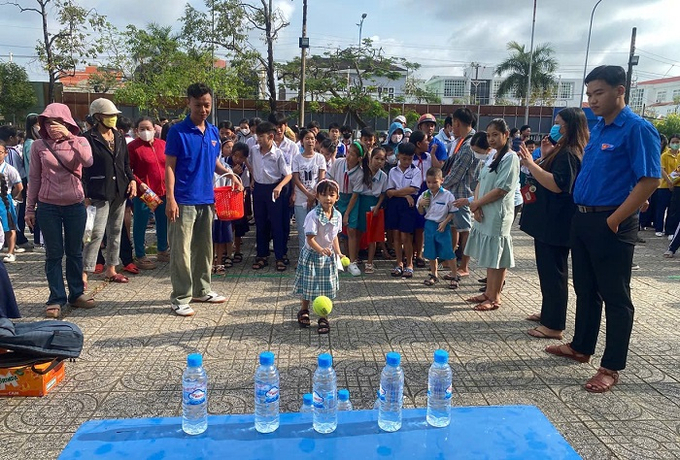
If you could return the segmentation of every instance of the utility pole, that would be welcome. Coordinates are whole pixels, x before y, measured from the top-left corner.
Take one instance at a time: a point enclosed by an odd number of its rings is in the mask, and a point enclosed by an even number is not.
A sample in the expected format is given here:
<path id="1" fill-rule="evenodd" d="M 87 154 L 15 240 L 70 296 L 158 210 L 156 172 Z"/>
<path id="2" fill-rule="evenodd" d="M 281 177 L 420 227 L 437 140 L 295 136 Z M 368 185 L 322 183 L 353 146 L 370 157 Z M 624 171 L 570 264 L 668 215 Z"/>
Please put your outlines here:
<path id="1" fill-rule="evenodd" d="M 635 56 L 636 29 L 636 26 L 632 30 L 630 50 L 629 56 L 628 67 L 626 78 L 625 104 L 628 105 L 630 98 L 630 93 L 632 78 L 632 74 L 633 66 L 637 65 L 639 61 L 639 56 Z"/>
<path id="2" fill-rule="evenodd" d="M 359 27 L 359 42 L 358 44 L 360 48 L 362 45 L 362 33 L 363 23 L 366 17 L 367 17 L 367 13 L 363 13 L 361 17 L 360 23 L 355 24 Z"/>
<path id="3" fill-rule="evenodd" d="M 213 0 L 211 7 L 212 15 L 212 19 L 211 34 L 212 32 L 211 41 L 213 42 L 211 45 L 211 67 L 214 77 L 215 59 L 215 4 L 215 0 Z M 216 126 L 216 119 L 218 107 L 217 95 L 213 92 L 213 101 L 212 120 L 212 124 Z"/>
<path id="4" fill-rule="evenodd" d="M 300 91 L 298 99 L 299 107 L 299 126 L 300 128 L 304 127 L 305 111 L 305 101 L 306 93 L 305 89 L 306 69 L 306 51 L 309 46 L 309 40 L 306 36 L 307 26 L 307 6 L 308 2 L 307 0 L 303 0 L 303 12 L 302 35 L 299 41 L 299 46 L 301 49 L 301 66 L 300 87 Z"/>
<path id="5" fill-rule="evenodd" d="M 536 14 L 537 0 L 534 0 L 533 5 L 533 14 L 531 34 L 530 50 L 529 59 L 528 75 L 526 97 L 526 101 L 524 125 L 529 123 L 529 108 L 531 91 L 533 58 L 534 36 L 535 30 Z"/>
<path id="6" fill-rule="evenodd" d="M 594 6 L 591 12 L 589 29 L 585 56 L 585 60 L 583 73 L 583 77 L 579 102 L 579 107 L 583 107 L 583 100 L 587 67 L 588 63 L 589 51 L 591 40 L 593 23 L 595 11 L 602 0 L 598 0 Z"/>

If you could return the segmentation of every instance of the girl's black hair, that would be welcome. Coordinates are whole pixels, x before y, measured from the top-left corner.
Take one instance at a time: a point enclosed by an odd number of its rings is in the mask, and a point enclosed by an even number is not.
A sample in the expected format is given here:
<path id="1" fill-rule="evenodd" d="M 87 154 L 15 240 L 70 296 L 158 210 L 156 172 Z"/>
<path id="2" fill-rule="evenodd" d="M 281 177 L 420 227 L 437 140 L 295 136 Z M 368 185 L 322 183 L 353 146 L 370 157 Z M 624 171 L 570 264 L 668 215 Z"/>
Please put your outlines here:
<path id="1" fill-rule="evenodd" d="M 505 154 L 510 151 L 511 143 L 510 136 L 506 143 L 497 154 L 496 157 L 489 166 L 490 172 L 496 172 L 499 165 Z M 509 133 L 508 127 L 506 121 L 502 118 L 495 118 L 487 125 L 487 129 L 492 126 L 499 131 L 503 133 Z"/>
<path id="2" fill-rule="evenodd" d="M 40 137 L 36 137 L 33 131 L 32 127 L 38 124 L 38 115 L 34 114 L 31 114 L 27 116 L 25 126 L 26 124 L 26 138 L 29 139 L 36 140 Z"/>
<path id="3" fill-rule="evenodd" d="M 138 129 L 140 124 L 145 121 L 149 121 L 154 128 L 155 130 L 155 122 L 151 117 L 147 116 L 143 116 L 139 118 L 138 118 L 135 123 L 134 126 L 137 130 Z"/>
<path id="4" fill-rule="evenodd" d="M 302 144 L 302 141 L 307 134 L 312 133 L 313 135 L 313 132 L 312 131 L 305 128 L 303 128 L 299 131 L 298 136 L 300 141 Z M 315 138 L 316 140 L 316 135 Z"/>
<path id="5" fill-rule="evenodd" d="M 419 130 L 414 130 L 411 134 L 409 138 L 409 142 L 415 145 L 416 145 L 424 140 L 425 140 L 426 137 L 424 132 Z"/>
<path id="6" fill-rule="evenodd" d="M 237 142 L 233 145 L 232 150 L 232 155 L 233 155 L 237 152 L 241 152 L 245 158 L 248 158 L 249 154 L 249 147 L 246 143 L 242 142 Z"/>
<path id="7" fill-rule="evenodd" d="M 486 131 L 478 131 L 472 136 L 470 143 L 471 146 L 476 146 L 484 150 L 488 150 L 490 146 L 489 145 Z"/>
<path id="8" fill-rule="evenodd" d="M 330 191 L 334 191 L 339 197 L 339 188 L 337 183 L 333 181 L 329 180 L 323 180 L 318 183 L 316 187 L 316 191 L 318 195 L 325 195 Z"/>
<path id="9" fill-rule="evenodd" d="M 321 142 L 321 143 L 320 147 L 329 151 L 337 152 L 338 143 L 329 138 L 328 138 Z"/>
<path id="10" fill-rule="evenodd" d="M 362 157 L 361 162 L 363 173 L 363 181 L 366 186 L 370 187 L 372 183 L 372 173 L 369 166 L 369 158 L 370 156 L 367 151 Z"/>

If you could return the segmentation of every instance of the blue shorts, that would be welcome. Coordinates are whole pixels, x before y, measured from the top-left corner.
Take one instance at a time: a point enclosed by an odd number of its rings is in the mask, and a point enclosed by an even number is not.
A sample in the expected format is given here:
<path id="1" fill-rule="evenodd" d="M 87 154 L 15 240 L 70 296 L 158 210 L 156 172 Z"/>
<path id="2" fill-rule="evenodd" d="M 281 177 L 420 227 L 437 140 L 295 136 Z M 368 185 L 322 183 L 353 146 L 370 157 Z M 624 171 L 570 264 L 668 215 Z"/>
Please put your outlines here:
<path id="1" fill-rule="evenodd" d="M 416 228 L 416 220 L 419 213 L 417 211 L 415 206 L 411 207 L 405 197 L 394 197 L 387 200 L 387 206 L 385 218 L 385 226 L 387 230 L 397 230 L 403 233 L 413 233 Z"/>
<path id="2" fill-rule="evenodd" d="M 221 244 L 230 243 L 233 241 L 232 221 L 215 220 L 213 223 L 213 243 L 217 244 Z"/>
<path id="3" fill-rule="evenodd" d="M 454 214 L 453 223 L 458 232 L 470 232 L 472 225 L 472 214 L 468 206 L 464 206 L 459 208 Z"/>
<path id="4" fill-rule="evenodd" d="M 9 195 L 7 198 L 9 205 L 9 209 L 5 206 L 4 201 L 0 200 L 0 219 L 2 222 L 2 228 L 3 232 L 8 232 L 17 229 L 17 217 L 16 210 L 13 204 L 12 198 Z"/>
<path id="5" fill-rule="evenodd" d="M 431 260 L 439 259 L 440 261 L 451 260 L 455 258 L 455 255 L 453 251 L 450 224 L 448 224 L 444 232 L 439 232 L 438 229 L 439 223 L 430 220 L 426 220 L 424 230 L 424 247 L 423 256 L 428 259 Z"/>
<path id="6" fill-rule="evenodd" d="M 340 193 L 339 199 L 335 205 L 336 209 L 341 213 L 344 220 L 346 211 L 352 196 L 352 193 Z M 353 208 L 350 212 L 348 219 L 348 223 L 347 227 L 357 229 L 359 223 L 358 219 L 359 213 L 359 199 L 357 199 Z"/>

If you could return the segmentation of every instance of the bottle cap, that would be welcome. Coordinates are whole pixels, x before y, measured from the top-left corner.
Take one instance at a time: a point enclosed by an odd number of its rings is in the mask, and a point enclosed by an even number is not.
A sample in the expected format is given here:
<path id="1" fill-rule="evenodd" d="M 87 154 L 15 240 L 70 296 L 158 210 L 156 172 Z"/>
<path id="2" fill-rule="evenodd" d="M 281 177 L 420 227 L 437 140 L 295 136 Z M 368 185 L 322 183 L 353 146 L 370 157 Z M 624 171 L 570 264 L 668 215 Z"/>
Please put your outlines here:
<path id="1" fill-rule="evenodd" d="M 350 397 L 350 394 L 348 389 L 342 389 L 338 390 L 338 400 L 341 401 L 348 401 Z"/>
<path id="2" fill-rule="evenodd" d="M 449 354 L 445 350 L 439 349 L 434 352 L 434 362 L 440 364 L 444 364 L 448 363 L 449 358 Z"/>
<path id="3" fill-rule="evenodd" d="M 189 354 L 187 357 L 187 366 L 190 367 L 201 367 L 202 365 L 202 355 L 199 353 L 195 353 L 193 354 Z"/>
<path id="4" fill-rule="evenodd" d="M 312 405 L 313 403 L 313 397 L 312 393 L 307 393 L 303 395 L 303 404 L 306 405 Z"/>
<path id="5" fill-rule="evenodd" d="M 259 357 L 259 361 L 261 365 L 273 365 L 274 363 L 275 356 L 273 352 L 265 351 L 267 352 L 262 352 Z"/>
<path id="6" fill-rule="evenodd" d="M 396 366 L 395 367 L 400 365 L 401 357 L 399 353 L 395 352 L 388 352 L 386 356 L 386 361 L 387 365 L 394 366 Z"/>
<path id="7" fill-rule="evenodd" d="M 328 368 L 332 366 L 332 357 L 331 355 L 327 353 L 323 353 L 318 356 L 318 366 L 322 368 Z"/>

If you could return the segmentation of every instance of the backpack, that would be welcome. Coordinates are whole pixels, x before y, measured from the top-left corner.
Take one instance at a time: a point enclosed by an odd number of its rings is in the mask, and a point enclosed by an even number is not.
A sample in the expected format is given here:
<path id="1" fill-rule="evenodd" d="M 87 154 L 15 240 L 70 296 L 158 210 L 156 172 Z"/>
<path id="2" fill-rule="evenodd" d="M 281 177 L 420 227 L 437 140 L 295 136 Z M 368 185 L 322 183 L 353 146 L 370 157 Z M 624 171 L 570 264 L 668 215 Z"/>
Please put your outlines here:
<path id="1" fill-rule="evenodd" d="M 0 368 L 31 366 L 33 371 L 38 374 L 45 374 L 67 359 L 73 359 L 79 357 L 83 346 L 83 334 L 78 326 L 69 322 L 54 320 L 50 320 L 26 323 L 14 323 L 6 318 L 0 318 L 0 349 L 7 349 L 7 353 L 0 353 Z M 36 370 L 35 365 L 51 363 L 46 370 Z"/>

